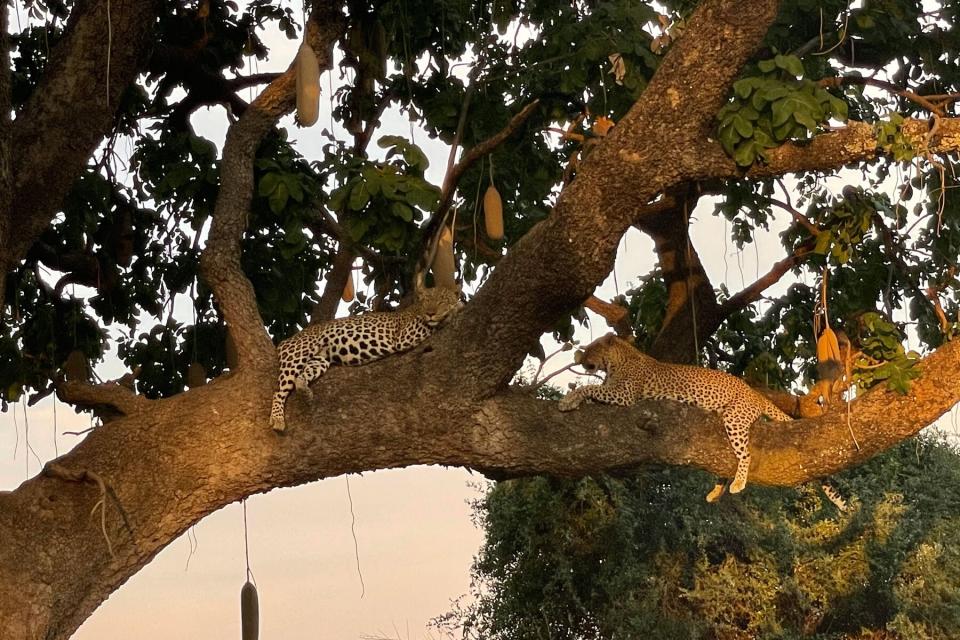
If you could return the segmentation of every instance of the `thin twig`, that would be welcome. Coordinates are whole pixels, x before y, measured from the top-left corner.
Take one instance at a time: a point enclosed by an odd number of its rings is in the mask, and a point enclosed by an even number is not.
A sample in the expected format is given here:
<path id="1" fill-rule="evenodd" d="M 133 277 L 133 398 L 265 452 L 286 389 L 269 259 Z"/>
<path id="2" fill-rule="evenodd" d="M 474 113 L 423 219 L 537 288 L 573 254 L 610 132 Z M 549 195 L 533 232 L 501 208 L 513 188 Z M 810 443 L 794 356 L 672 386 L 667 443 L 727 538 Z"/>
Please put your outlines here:
<path id="1" fill-rule="evenodd" d="M 818 81 L 817 85 L 824 88 L 833 87 L 839 87 L 843 85 L 852 85 L 871 86 L 882 89 L 916 103 L 932 113 L 941 116 L 945 115 L 943 105 L 936 104 L 926 97 L 900 87 L 893 83 L 882 80 L 860 76 L 840 76 L 831 78 L 825 78 Z M 956 99 L 956 94 L 948 94 L 949 98 Z"/>
<path id="2" fill-rule="evenodd" d="M 515 115 L 501 131 L 466 151 L 462 158 L 448 173 L 446 177 L 438 208 L 423 227 L 424 237 L 429 239 L 427 247 L 429 250 L 421 253 L 427 257 L 423 271 L 425 273 L 435 256 L 441 229 L 447 221 L 447 215 L 450 209 L 457 186 L 464 173 L 478 160 L 491 152 L 519 129 L 539 105 L 539 100 L 534 100 Z"/>

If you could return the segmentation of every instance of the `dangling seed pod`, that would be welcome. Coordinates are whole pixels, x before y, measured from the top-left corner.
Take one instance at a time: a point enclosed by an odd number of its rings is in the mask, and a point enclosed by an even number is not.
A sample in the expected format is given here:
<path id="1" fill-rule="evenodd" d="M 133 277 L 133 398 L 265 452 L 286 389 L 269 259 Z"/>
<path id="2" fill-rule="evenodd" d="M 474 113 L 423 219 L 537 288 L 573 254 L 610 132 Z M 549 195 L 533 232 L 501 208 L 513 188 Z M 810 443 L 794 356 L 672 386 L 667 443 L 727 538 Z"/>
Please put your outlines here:
<path id="1" fill-rule="evenodd" d="M 241 590 L 241 633 L 242 640 L 258 640 L 259 632 L 259 616 L 258 597 L 256 587 L 248 580 L 243 586 Z"/>
<path id="2" fill-rule="evenodd" d="M 483 204 L 486 235 L 493 240 L 501 240 L 504 235 L 504 230 L 502 210 L 502 201 L 499 193 L 492 183 L 486 191 L 484 197 Z"/>
<path id="3" fill-rule="evenodd" d="M 435 286 L 440 286 L 452 289 L 456 289 L 455 272 L 455 263 L 453 249 L 453 235 L 450 227 L 444 227 L 441 233 L 437 247 L 437 251 L 432 266 Z"/>
<path id="4" fill-rule="evenodd" d="M 341 297 L 342 301 L 349 303 L 353 301 L 355 296 L 355 290 L 354 288 L 352 270 L 351 273 L 348 273 L 346 282 Z"/>
<path id="5" fill-rule="evenodd" d="M 194 388 L 202 386 L 206 384 L 207 374 L 205 367 L 200 362 L 191 362 L 188 368 L 186 379 L 187 388 Z"/>
<path id="6" fill-rule="evenodd" d="M 62 366 L 63 371 L 67 380 L 84 382 L 89 380 L 90 376 L 90 368 L 85 354 L 82 350 L 74 349 L 68 355 Z"/>
<path id="7" fill-rule="evenodd" d="M 834 331 L 828 325 L 823 331 L 817 341 L 817 355 L 818 361 L 822 363 L 832 360 L 839 363 L 841 360 L 841 355 L 838 338 Z"/>
<path id="8" fill-rule="evenodd" d="M 301 126 L 311 126 L 317 121 L 319 114 L 320 85 L 319 80 L 320 73 L 317 58 L 311 47 L 304 41 L 299 48 L 296 60 L 296 94 L 297 116 Z"/>

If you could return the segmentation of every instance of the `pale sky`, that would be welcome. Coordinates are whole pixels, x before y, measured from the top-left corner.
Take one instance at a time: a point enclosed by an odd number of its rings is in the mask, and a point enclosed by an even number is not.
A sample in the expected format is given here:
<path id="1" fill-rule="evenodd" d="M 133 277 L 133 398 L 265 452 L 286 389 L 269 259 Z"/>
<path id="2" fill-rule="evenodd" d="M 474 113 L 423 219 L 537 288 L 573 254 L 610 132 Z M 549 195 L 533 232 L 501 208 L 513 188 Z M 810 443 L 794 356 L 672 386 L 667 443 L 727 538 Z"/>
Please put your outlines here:
<path id="1" fill-rule="evenodd" d="M 463 469 L 417 468 L 377 472 L 350 477 L 362 587 L 358 573 L 345 478 L 341 477 L 252 497 L 247 502 L 251 564 L 259 590 L 261 638 L 311 639 L 440 638 L 438 631 L 426 627 L 429 620 L 448 611 L 452 600 L 468 592 L 470 564 L 482 541 L 482 533 L 473 527 L 467 502 L 480 496 L 484 479 Z M 95 640 L 118 637 L 147 640 L 174 638 L 235 639 L 239 637 L 239 592 L 245 578 L 242 511 L 239 502 L 209 516 L 159 554 L 154 561 L 111 596 L 75 634 L 75 640 Z M 66 404 L 56 402 L 56 427 L 52 399 L 27 410 L 31 450 L 27 451 L 23 407 L 0 415 L 0 490 L 12 489 L 54 457 L 54 440 L 61 455 L 80 439 L 62 432 L 87 428 L 90 418 L 75 415 Z M 759 232 L 760 242 L 740 253 L 728 238 L 723 220 L 710 216 L 710 206 L 694 211 L 693 241 L 715 286 L 725 283 L 735 292 L 784 256 L 777 235 L 790 220 L 781 212 L 772 232 Z M 637 232 L 631 232 L 621 247 L 615 272 L 596 293 L 608 300 L 647 273 L 654 261 L 651 241 Z M 289 118 L 283 123 L 308 159 L 320 158 L 320 129 L 330 126 L 327 74 L 322 78 L 321 117 L 313 130 L 296 129 Z M 212 139 L 221 150 L 226 121 L 221 109 L 201 111 L 192 119 L 197 132 Z M 446 162 L 446 148 L 419 131 L 414 138 L 434 159 L 428 178 L 439 185 Z M 271 37 L 273 63 L 259 65 L 258 71 L 282 69 L 291 61 L 298 43 Z M 608 331 L 603 321 L 594 318 L 593 327 L 579 332 L 583 343 Z M 403 117 L 390 120 L 382 133 L 410 134 L 409 124 Z M 568 352 L 546 364 L 545 373 L 565 365 L 572 355 Z M 101 370 L 105 377 L 116 377 L 116 365 Z M 792 282 L 788 279 L 770 291 L 780 293 Z"/>

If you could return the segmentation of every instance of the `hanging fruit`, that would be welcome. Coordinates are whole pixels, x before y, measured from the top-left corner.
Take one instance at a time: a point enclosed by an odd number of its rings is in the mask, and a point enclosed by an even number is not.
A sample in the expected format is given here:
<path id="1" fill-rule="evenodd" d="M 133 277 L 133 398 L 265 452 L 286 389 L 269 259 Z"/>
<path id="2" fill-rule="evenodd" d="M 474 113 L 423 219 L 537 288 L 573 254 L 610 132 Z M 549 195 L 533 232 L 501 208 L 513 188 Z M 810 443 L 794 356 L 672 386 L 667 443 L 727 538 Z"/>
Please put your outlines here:
<path id="1" fill-rule="evenodd" d="M 67 380 L 72 381 L 87 382 L 90 378 L 90 367 L 86 355 L 82 350 L 74 349 L 68 355 L 62 366 L 63 371 Z"/>
<path id="2" fill-rule="evenodd" d="M 841 355 L 839 343 L 837 335 L 828 325 L 823 331 L 817 341 L 817 357 L 819 362 L 824 362 L 832 360 L 839 362 L 841 361 Z"/>
<path id="3" fill-rule="evenodd" d="M 297 118 L 301 126 L 311 126 L 317 121 L 319 114 L 320 85 L 319 80 L 320 73 L 319 66 L 315 53 L 305 40 L 301 45 L 297 54 L 296 63 L 296 96 Z"/>
<path id="4" fill-rule="evenodd" d="M 189 365 L 186 378 L 186 383 L 188 388 L 194 388 L 202 386 L 206 384 L 207 374 L 205 367 L 201 363 L 194 361 Z"/>
<path id="5" fill-rule="evenodd" d="M 442 231 L 438 241 L 437 250 L 432 266 L 435 286 L 442 286 L 452 289 L 456 289 L 455 270 L 455 264 L 453 248 L 453 236 L 451 227 L 445 226 Z"/>
<path id="6" fill-rule="evenodd" d="M 347 274 L 347 279 L 345 283 L 341 298 L 343 301 L 348 303 L 353 301 L 355 296 L 355 291 L 353 282 L 352 269 L 351 272 Z"/>
<path id="7" fill-rule="evenodd" d="M 483 205 L 486 235 L 493 240 L 501 240 L 504 236 L 504 228 L 502 210 L 502 201 L 499 193 L 492 182 L 484 194 Z"/>
<path id="8" fill-rule="evenodd" d="M 242 640 L 258 640 L 259 632 L 259 616 L 258 597 L 256 588 L 248 579 L 241 589 L 241 634 Z"/>

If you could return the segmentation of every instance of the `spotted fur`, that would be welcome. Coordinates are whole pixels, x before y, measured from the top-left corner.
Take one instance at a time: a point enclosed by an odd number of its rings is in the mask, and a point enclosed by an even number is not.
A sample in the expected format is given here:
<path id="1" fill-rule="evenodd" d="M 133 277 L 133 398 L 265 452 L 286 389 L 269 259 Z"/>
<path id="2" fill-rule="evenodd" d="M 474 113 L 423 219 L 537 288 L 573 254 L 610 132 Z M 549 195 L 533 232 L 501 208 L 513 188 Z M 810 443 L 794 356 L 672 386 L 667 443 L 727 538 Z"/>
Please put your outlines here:
<path id="1" fill-rule="evenodd" d="M 280 372 L 271 410 L 270 424 L 275 431 L 282 432 L 285 428 L 284 403 L 294 387 L 299 391 L 308 390 L 310 383 L 322 376 L 331 365 L 360 365 L 375 361 L 388 355 L 411 349 L 426 339 L 444 319 L 460 306 L 459 292 L 442 286 L 429 289 L 419 289 L 415 303 L 397 312 L 372 312 L 310 326 L 279 344 L 278 351 Z"/>
<path id="2" fill-rule="evenodd" d="M 729 488 L 731 493 L 738 493 L 745 487 L 750 464 L 749 433 L 751 426 L 763 416 L 775 421 L 789 421 L 793 419 L 737 377 L 716 370 L 691 366 L 662 363 L 634 348 L 631 344 L 611 334 L 592 342 L 580 355 L 579 362 L 589 371 L 599 370 L 607 372 L 604 384 L 579 387 L 559 401 L 560 411 L 575 410 L 585 399 L 592 399 L 603 403 L 628 406 L 640 399 L 667 399 L 691 404 L 720 415 L 727 435 L 738 461 L 735 477 Z M 713 501 L 723 493 L 725 486 L 719 483 L 706 499 Z"/>

